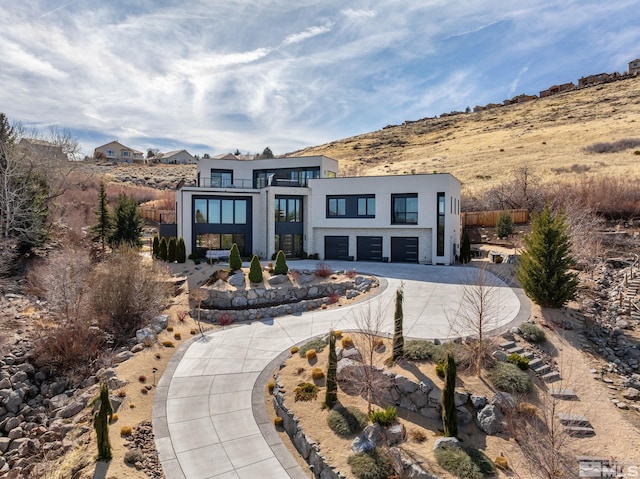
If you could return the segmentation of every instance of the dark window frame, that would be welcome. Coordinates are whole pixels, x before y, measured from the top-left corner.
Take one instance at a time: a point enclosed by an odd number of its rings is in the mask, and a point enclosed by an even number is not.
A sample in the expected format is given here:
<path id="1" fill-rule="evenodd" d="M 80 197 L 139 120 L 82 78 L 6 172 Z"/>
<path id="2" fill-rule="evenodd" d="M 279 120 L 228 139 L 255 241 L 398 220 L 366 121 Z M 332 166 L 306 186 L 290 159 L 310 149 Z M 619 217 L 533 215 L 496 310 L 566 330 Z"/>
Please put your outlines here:
<path id="1" fill-rule="evenodd" d="M 194 198 L 193 207 L 194 214 L 193 221 L 196 224 L 225 225 L 246 225 L 248 220 L 248 212 L 249 202 L 247 198 L 227 197 L 211 197 L 209 198 Z M 225 211 L 223 206 L 227 202 L 232 202 L 231 210 L 232 222 L 225 221 Z M 209 221 L 213 203 L 218 201 L 218 221 Z M 206 221 L 197 221 L 198 217 L 197 212 L 201 210 L 196 207 L 199 202 L 205 202 L 206 206 L 205 212 L 200 212 L 202 217 Z M 244 203 L 244 221 L 240 222 L 237 220 L 238 212 L 238 205 L 240 202 Z"/>
<path id="2" fill-rule="evenodd" d="M 211 168 L 210 173 L 209 182 L 210 180 L 210 187 L 223 188 L 228 187 L 232 187 L 233 183 L 234 174 L 233 170 L 225 169 L 221 169 Z M 220 184 L 214 184 L 214 178 L 213 180 L 214 173 L 221 174 L 219 175 L 226 174 L 230 174 L 230 182 L 227 184 L 225 184 L 223 179 L 224 178 L 220 177 Z"/>
<path id="3" fill-rule="evenodd" d="M 282 196 L 278 195 L 275 197 L 274 214 L 276 223 L 303 223 L 304 219 L 303 210 L 303 197 L 299 196 Z M 294 201 L 298 204 L 295 209 L 293 222 L 291 219 L 292 212 L 290 210 L 290 201 Z M 284 218 L 282 221 L 280 215 L 278 215 L 278 211 L 284 211 Z M 280 208 L 280 201 L 284 202 L 285 207 L 284 209 Z"/>
<path id="4" fill-rule="evenodd" d="M 398 224 L 402 224 L 417 225 L 418 223 L 419 205 L 417 193 L 405 193 L 401 194 L 391 194 L 391 224 L 395 225 Z M 407 211 L 406 206 L 406 199 L 416 199 L 416 207 L 415 211 Z M 396 205 L 400 206 L 400 203 L 404 203 L 403 211 L 396 211 L 399 209 Z M 412 218 L 415 217 L 415 220 L 406 220 L 409 214 Z M 399 215 L 404 215 L 404 220 L 400 219 Z"/>
<path id="5" fill-rule="evenodd" d="M 443 192 L 437 192 L 436 213 L 437 222 L 436 235 L 436 256 L 441 257 L 445 255 L 445 230 L 446 208 L 446 194 Z"/>
<path id="6" fill-rule="evenodd" d="M 375 218 L 376 198 L 376 194 L 356 194 L 352 195 L 327 195 L 325 200 L 326 204 L 326 210 L 325 214 L 326 218 L 348 218 L 350 219 Z M 360 200 L 366 200 L 366 214 L 359 214 L 359 206 Z M 340 208 L 341 203 L 345 208 Z"/>

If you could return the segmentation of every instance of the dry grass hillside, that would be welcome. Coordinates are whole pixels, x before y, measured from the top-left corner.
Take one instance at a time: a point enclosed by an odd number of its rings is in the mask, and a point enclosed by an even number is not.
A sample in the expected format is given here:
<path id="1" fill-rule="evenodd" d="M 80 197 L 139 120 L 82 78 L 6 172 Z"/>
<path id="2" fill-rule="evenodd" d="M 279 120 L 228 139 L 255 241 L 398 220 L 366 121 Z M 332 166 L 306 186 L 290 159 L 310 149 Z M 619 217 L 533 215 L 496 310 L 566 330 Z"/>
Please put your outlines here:
<path id="1" fill-rule="evenodd" d="M 439 118 L 428 118 L 301 150 L 291 154 L 300 155 L 322 154 L 340 161 L 341 175 L 369 175 L 450 172 L 462 181 L 468 191 L 484 190 L 506 180 L 515 169 L 525 165 L 545 182 L 571 181 L 593 175 L 605 175 L 628 179 L 640 177 L 640 154 L 633 154 L 640 146 L 615 153 L 588 153 L 583 148 L 601 142 L 612 142 L 627 138 L 640 138 L 640 77 L 578 90 L 521 104 L 508 106 L 486 111 Z"/>

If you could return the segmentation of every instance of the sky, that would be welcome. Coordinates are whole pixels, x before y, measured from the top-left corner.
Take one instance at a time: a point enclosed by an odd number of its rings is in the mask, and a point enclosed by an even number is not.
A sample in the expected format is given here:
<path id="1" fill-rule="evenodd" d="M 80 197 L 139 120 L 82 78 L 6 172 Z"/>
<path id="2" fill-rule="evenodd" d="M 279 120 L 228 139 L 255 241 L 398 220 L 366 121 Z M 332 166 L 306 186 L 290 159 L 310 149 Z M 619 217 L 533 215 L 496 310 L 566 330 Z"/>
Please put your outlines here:
<path id="1" fill-rule="evenodd" d="M 517 0 L 471 0 L 460 2 L 433 0 L 338 1 L 332 0 L 0 0 L 0 112 L 28 127 L 46 129 L 50 124 L 70 131 L 89 156 L 95 147 L 114 140 L 144 152 L 153 147 L 165 151 L 185 148 L 192 154 L 257 153 L 269 146 L 276 155 L 372 131 L 382 127 L 503 100 L 522 93 L 536 94 L 552 85 L 572 81 L 590 74 L 628 70 L 628 62 L 640 56 L 640 0 Z"/>

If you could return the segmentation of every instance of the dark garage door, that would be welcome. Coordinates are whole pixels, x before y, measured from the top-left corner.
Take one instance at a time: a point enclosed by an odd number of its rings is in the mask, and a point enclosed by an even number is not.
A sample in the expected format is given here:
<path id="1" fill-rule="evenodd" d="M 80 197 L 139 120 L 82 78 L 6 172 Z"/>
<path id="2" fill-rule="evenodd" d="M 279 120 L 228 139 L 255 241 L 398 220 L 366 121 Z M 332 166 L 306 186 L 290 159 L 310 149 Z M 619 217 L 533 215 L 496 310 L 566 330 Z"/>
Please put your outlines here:
<path id="1" fill-rule="evenodd" d="M 418 263 L 418 237 L 391 237 L 391 262 L 405 262 Z"/>
<path id="2" fill-rule="evenodd" d="M 348 260 L 353 258 L 349 258 L 349 236 L 325 236 L 325 259 L 342 260 Z"/>
<path id="3" fill-rule="evenodd" d="M 357 260 L 362 261 L 382 261 L 382 244 L 383 240 L 382 237 L 376 236 L 357 236 Z"/>

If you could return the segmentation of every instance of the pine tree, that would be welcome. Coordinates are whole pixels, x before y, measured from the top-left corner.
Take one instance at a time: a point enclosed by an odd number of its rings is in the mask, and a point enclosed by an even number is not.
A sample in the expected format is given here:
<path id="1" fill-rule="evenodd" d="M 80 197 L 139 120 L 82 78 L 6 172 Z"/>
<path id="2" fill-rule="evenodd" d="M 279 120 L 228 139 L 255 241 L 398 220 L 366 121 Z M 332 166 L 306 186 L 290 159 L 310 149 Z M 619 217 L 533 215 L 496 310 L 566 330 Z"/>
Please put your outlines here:
<path id="1" fill-rule="evenodd" d="M 99 410 L 94 414 L 94 427 L 97 435 L 98 451 L 98 461 L 107 461 L 111 460 L 112 456 L 108 430 L 108 422 L 112 420 L 113 416 L 113 411 L 109 396 L 108 384 L 104 381 L 100 387 L 100 394 L 99 398 L 100 404 Z"/>
<path id="2" fill-rule="evenodd" d="M 394 362 L 402 358 L 404 354 L 403 318 L 403 290 L 401 286 L 396 292 L 395 304 L 394 325 L 393 349 L 392 358 Z"/>
<path id="3" fill-rule="evenodd" d="M 125 243 L 138 248 L 142 246 L 142 240 L 143 220 L 138 210 L 138 205 L 134 198 L 130 198 L 125 194 L 120 194 L 114 212 L 114 227 L 109 239 L 110 244 L 114 247 L 119 245 Z"/>
<path id="4" fill-rule="evenodd" d="M 104 252 L 106 244 L 113 230 L 113 219 L 108 209 L 108 201 L 104 184 L 102 181 L 100 185 L 98 201 L 98 208 L 94 211 L 98 223 L 91 228 L 91 233 L 93 234 L 92 241 L 101 243 L 102 252 Z"/>
<path id="5" fill-rule="evenodd" d="M 159 243 L 159 247 L 158 256 L 162 261 L 166 261 L 168 257 L 168 247 L 167 242 L 165 237 L 162 237 Z"/>
<path id="6" fill-rule="evenodd" d="M 153 239 L 152 246 L 152 254 L 153 258 L 158 258 L 159 252 L 159 240 L 158 235 L 155 235 Z"/>
<path id="7" fill-rule="evenodd" d="M 458 432 L 457 425 L 457 412 L 455 404 L 456 366 L 454 358 L 451 353 L 447 353 L 444 369 L 444 384 L 442 392 L 442 415 L 444 434 L 445 437 L 456 437 Z"/>
<path id="8" fill-rule="evenodd" d="M 532 232 L 523 239 L 526 247 L 520 258 L 516 272 L 517 277 L 525 292 L 534 302 L 544 307 L 559 308 L 563 306 L 570 300 L 574 298 L 578 285 L 578 278 L 576 274 L 569 271 L 572 264 L 570 254 L 571 242 L 568 234 L 564 216 L 558 213 L 554 214 L 547 205 L 541 214 L 532 217 Z"/>
<path id="9" fill-rule="evenodd" d="M 185 263 L 186 261 L 186 246 L 182 237 L 181 236 L 178 240 L 176 254 L 176 261 L 179 263 Z"/>
<path id="10" fill-rule="evenodd" d="M 504 211 L 499 217 L 496 224 L 496 233 L 499 238 L 509 237 L 513 232 L 513 220 L 508 212 Z"/>
<path id="11" fill-rule="evenodd" d="M 337 401 L 337 365 L 336 342 L 335 331 L 331 330 L 329 337 L 329 352 L 326 379 L 326 384 L 325 407 L 331 409 Z"/>
<path id="12" fill-rule="evenodd" d="M 230 250 L 229 259 L 229 263 L 231 271 L 236 271 L 242 269 L 242 261 L 237 244 L 234 242 Z"/>
<path id="13" fill-rule="evenodd" d="M 463 264 L 469 263 L 471 260 L 471 248 L 470 239 L 466 228 L 463 232 L 460 253 L 460 259 Z"/>
<path id="14" fill-rule="evenodd" d="M 262 283 L 263 279 L 262 268 L 260 261 L 257 255 L 253 255 L 250 265 L 249 276 L 249 281 L 253 283 Z"/>
<path id="15" fill-rule="evenodd" d="M 172 263 L 175 262 L 176 258 L 176 249 L 177 245 L 175 237 L 170 237 L 168 244 L 167 255 L 167 261 Z"/>
<path id="16" fill-rule="evenodd" d="M 274 275 L 286 275 L 288 271 L 288 267 L 286 263 L 286 257 L 283 251 L 279 250 L 276 256 L 276 259 L 274 271 L 273 270 Z"/>

